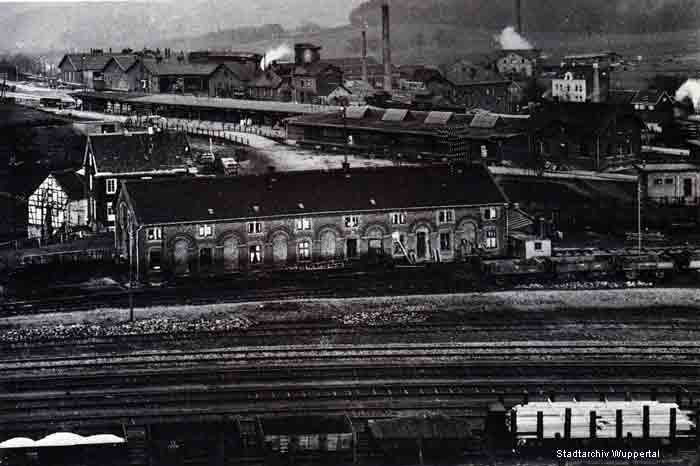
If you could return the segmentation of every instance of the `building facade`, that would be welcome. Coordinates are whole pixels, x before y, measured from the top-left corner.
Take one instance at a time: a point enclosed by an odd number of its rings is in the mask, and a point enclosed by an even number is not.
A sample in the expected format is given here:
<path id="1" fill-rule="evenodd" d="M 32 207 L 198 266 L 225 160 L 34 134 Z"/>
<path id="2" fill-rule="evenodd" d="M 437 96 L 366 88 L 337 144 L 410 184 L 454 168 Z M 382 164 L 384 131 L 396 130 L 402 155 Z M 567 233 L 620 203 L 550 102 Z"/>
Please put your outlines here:
<path id="1" fill-rule="evenodd" d="M 87 224 L 87 200 L 83 182 L 81 177 L 74 173 L 55 173 L 47 176 L 28 198 L 27 209 L 27 232 L 29 238 L 48 238 L 52 236 L 58 231 L 69 231 L 73 228 Z"/>
<path id="2" fill-rule="evenodd" d="M 130 262 L 141 279 L 163 274 L 167 276 L 213 275 L 267 268 L 301 267 L 316 263 L 410 257 L 415 263 L 465 260 L 477 253 L 492 258 L 506 253 L 507 200 L 483 166 L 465 166 L 458 168 L 445 166 L 425 168 L 406 167 L 365 170 L 340 170 L 329 172 L 294 172 L 232 178 L 145 181 L 125 182 L 121 191 L 116 232 L 116 245 L 121 255 Z M 156 205 L 162 197 L 168 198 L 173 208 L 161 209 Z M 226 200 L 216 193 L 227 193 Z"/>
<path id="3" fill-rule="evenodd" d="M 685 163 L 653 163 L 638 165 L 637 169 L 641 178 L 643 193 L 645 199 L 659 205 L 700 206 L 700 165 Z"/>
<path id="4" fill-rule="evenodd" d="M 148 179 L 181 176 L 188 173 L 186 162 L 190 149 L 186 135 L 182 133 L 156 132 L 137 132 L 133 133 L 118 133 L 90 134 L 86 144 L 83 168 L 87 180 L 88 206 L 87 222 L 92 228 L 98 230 L 113 230 L 115 221 L 116 202 L 119 184 L 123 180 L 144 178 Z"/>
<path id="5" fill-rule="evenodd" d="M 496 61 L 496 68 L 501 76 L 505 76 L 513 78 L 530 78 L 536 75 L 538 71 L 540 52 L 537 50 L 511 50 L 502 52 L 500 57 Z"/>

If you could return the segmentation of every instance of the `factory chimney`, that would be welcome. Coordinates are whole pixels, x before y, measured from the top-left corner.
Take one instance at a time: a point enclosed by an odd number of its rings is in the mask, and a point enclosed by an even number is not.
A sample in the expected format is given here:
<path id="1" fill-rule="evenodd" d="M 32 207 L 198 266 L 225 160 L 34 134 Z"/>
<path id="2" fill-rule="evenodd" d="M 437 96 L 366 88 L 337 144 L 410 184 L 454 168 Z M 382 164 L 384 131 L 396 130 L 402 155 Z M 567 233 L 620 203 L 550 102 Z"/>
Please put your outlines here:
<path id="1" fill-rule="evenodd" d="M 391 54 L 390 31 L 390 21 L 388 0 L 383 0 L 382 7 L 382 28 L 383 50 L 384 78 L 384 89 L 387 93 L 392 91 L 392 74 Z"/>
<path id="2" fill-rule="evenodd" d="M 517 28 L 517 32 L 518 34 L 522 34 L 523 33 L 522 22 L 522 15 L 521 0 L 515 0 L 515 12 Z"/>
<path id="3" fill-rule="evenodd" d="M 366 25 L 362 31 L 362 80 L 365 82 L 369 82 L 368 78 L 367 55 L 367 48 Z"/>

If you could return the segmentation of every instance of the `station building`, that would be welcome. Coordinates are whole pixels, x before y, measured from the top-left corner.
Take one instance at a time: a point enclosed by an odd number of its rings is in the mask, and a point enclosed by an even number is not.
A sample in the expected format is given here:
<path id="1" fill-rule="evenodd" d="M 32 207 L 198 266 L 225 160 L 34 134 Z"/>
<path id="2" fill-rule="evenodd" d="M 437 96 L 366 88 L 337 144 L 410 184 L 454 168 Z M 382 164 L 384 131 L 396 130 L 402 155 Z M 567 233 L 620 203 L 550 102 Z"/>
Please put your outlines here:
<path id="1" fill-rule="evenodd" d="M 508 200 L 483 165 L 452 164 L 423 167 L 396 167 L 276 173 L 272 171 L 265 175 L 218 178 L 190 178 L 124 181 L 119 192 L 115 238 L 117 250 L 142 280 L 155 275 L 171 276 L 216 275 L 265 268 L 303 267 L 319 263 L 408 256 L 418 263 L 466 260 L 474 254 L 499 258 L 507 253 Z"/>

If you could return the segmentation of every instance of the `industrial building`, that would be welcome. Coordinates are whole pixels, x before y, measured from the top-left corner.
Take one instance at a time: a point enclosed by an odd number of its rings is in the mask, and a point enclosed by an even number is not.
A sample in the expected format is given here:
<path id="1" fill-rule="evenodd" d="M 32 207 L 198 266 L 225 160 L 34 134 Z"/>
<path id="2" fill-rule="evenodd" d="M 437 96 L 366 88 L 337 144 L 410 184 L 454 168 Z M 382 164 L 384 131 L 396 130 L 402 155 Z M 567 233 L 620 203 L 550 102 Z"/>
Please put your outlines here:
<path id="1" fill-rule="evenodd" d="M 455 164 L 414 167 L 275 173 L 265 175 L 224 178 L 193 178 L 126 181 L 120 189 L 116 230 L 116 245 L 120 254 L 130 262 L 141 279 L 154 275 L 211 275 L 270 267 L 289 267 L 328 261 L 378 260 L 385 256 L 406 256 L 417 262 L 465 260 L 478 252 L 487 257 L 498 257 L 506 252 L 508 201 L 485 167 L 478 165 Z"/>
<path id="2" fill-rule="evenodd" d="M 407 160 L 416 159 L 429 159 L 458 158 L 463 160 L 497 162 L 505 160 L 524 160 L 528 151 L 527 118 L 517 118 L 485 112 L 474 112 L 467 114 L 434 111 L 428 112 L 399 109 L 387 109 L 366 106 L 353 107 L 330 113 L 303 116 L 287 119 L 287 137 L 298 144 L 315 147 L 331 148 Z"/>

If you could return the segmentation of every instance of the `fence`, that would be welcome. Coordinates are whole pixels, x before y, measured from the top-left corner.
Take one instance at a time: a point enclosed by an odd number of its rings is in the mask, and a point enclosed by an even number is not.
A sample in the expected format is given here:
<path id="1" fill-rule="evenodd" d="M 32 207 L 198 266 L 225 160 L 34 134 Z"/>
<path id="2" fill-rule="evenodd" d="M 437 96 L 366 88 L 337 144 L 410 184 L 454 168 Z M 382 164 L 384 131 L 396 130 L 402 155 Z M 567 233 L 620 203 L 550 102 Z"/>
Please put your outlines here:
<path id="1" fill-rule="evenodd" d="M 215 138 L 221 140 L 243 145 L 250 145 L 250 139 L 234 133 L 239 133 L 259 136 L 278 141 L 283 139 L 284 135 L 282 131 L 275 131 L 274 129 L 255 126 L 229 123 L 205 121 L 192 122 L 191 120 L 177 119 L 169 119 L 163 118 L 156 121 L 137 117 L 127 119 L 124 126 L 131 127 L 144 127 L 153 126 L 162 130 L 183 132 L 191 135 Z"/>

